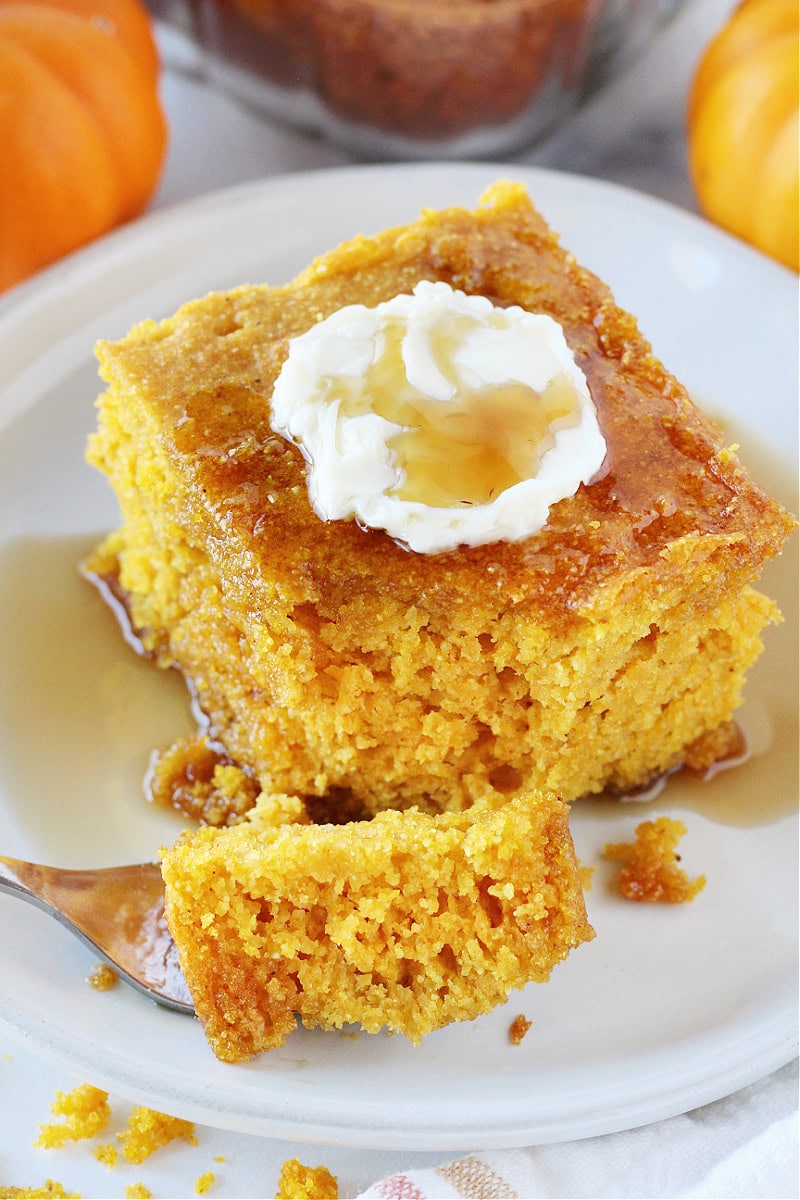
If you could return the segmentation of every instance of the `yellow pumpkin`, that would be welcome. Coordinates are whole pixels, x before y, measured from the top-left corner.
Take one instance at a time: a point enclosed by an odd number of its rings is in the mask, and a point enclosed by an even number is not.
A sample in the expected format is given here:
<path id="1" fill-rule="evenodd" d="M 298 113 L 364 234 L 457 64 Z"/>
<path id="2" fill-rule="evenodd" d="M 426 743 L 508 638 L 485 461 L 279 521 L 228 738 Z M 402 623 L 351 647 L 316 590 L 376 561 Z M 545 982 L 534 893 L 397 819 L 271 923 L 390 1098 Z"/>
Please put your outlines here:
<path id="1" fill-rule="evenodd" d="M 712 221 L 798 271 L 798 216 L 800 212 L 798 61 L 800 42 L 797 0 L 744 0 L 704 51 L 695 74 L 688 101 L 687 122 L 690 173 L 701 209 Z"/>
<path id="2" fill-rule="evenodd" d="M 168 133 L 158 94 L 158 60 L 147 11 L 138 0 L 0 0 L 0 291 L 140 212 L 159 181 Z"/>

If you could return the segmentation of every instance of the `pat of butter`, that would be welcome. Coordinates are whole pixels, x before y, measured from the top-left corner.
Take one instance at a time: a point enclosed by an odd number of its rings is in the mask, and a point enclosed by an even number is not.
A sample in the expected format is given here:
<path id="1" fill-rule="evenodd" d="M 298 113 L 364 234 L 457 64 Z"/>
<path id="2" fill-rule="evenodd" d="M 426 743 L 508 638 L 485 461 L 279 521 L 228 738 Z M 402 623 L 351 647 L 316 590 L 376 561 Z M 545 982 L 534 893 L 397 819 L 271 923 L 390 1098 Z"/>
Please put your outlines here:
<path id="1" fill-rule="evenodd" d="M 573 494 L 599 471 L 607 452 L 586 380 L 571 354 L 560 325 L 547 315 L 530 313 L 518 307 L 497 308 L 486 297 L 466 295 L 443 282 L 422 282 L 409 294 L 400 295 L 371 309 L 358 305 L 344 307 L 293 340 L 272 395 L 272 428 L 299 446 L 308 462 L 308 492 L 315 512 L 322 520 L 355 519 L 366 528 L 381 529 L 416 553 L 434 553 L 501 540 L 519 541 L 541 530 L 554 503 Z"/>

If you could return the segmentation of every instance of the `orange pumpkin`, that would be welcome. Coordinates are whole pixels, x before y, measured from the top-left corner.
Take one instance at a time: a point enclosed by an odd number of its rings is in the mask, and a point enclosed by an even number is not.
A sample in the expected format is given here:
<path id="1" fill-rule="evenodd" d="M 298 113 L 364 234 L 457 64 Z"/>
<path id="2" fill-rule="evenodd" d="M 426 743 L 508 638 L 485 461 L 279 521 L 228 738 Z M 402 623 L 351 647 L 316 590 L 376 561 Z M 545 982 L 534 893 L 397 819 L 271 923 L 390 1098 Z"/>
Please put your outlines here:
<path id="1" fill-rule="evenodd" d="M 148 201 L 160 177 L 167 141 L 166 125 L 157 91 L 158 61 L 146 11 L 134 0 L 22 0 L 18 3 L 0 0 L 0 291 L 138 213 Z"/>
<path id="2" fill-rule="evenodd" d="M 701 209 L 711 220 L 789 266 L 798 269 L 798 219 L 800 212 L 800 166 L 798 162 L 798 60 L 800 41 L 797 0 L 744 0 L 705 50 L 694 77 L 688 103 L 687 118 L 690 172 Z"/>
<path id="3" fill-rule="evenodd" d="M 105 32 L 115 36 L 126 48 L 137 62 L 155 83 L 160 72 L 160 63 L 149 12 L 138 0 L 22 0 L 25 4 L 58 9 L 86 19 Z M 9 3 L 19 4 L 20 0 L 0 0 L 0 8 Z"/>

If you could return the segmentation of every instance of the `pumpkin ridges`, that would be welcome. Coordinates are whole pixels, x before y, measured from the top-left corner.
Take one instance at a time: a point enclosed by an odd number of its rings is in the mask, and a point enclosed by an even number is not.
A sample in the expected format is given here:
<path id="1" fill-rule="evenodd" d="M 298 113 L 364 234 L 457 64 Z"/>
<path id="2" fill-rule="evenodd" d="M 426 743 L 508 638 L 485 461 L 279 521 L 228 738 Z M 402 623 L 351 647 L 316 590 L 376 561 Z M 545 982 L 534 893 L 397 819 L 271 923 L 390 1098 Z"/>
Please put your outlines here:
<path id="1" fill-rule="evenodd" d="M 149 197 L 160 173 L 166 144 L 166 127 L 158 98 L 145 74 L 136 66 L 127 50 L 116 39 L 80 17 L 56 9 L 4 3 L 0 8 L 0 35 L 27 49 L 32 55 L 47 66 L 85 107 L 105 140 L 113 164 L 112 169 L 119 186 L 120 201 L 112 223 L 127 219 L 139 212 Z"/>
<path id="2" fill-rule="evenodd" d="M 25 0 L 25 3 L 38 7 L 45 6 L 65 11 L 86 20 L 117 38 L 155 85 L 160 71 L 160 61 L 149 15 L 146 8 L 137 0 Z M 0 9 L 8 2 L 13 3 L 17 0 L 0 0 Z"/>
<path id="3" fill-rule="evenodd" d="M 699 106 L 715 83 L 738 61 L 745 58 L 767 40 L 785 33 L 795 32 L 798 27 L 798 13 L 796 0 L 746 0 L 706 47 L 692 81 L 687 108 L 687 119 L 690 127 L 694 120 Z"/>
<path id="4" fill-rule="evenodd" d="M 786 119 L 774 139 L 765 160 L 753 216 L 753 239 L 762 249 L 795 270 L 800 269 L 800 176 L 797 169 L 796 149 L 800 140 L 800 109 L 795 109 Z"/>
<path id="5" fill-rule="evenodd" d="M 762 44 L 729 69 L 707 92 L 690 128 L 689 159 L 690 170 L 702 208 L 710 218 L 737 235 L 749 240 L 761 162 L 776 127 L 781 125 L 797 104 L 797 37 L 793 34 L 785 34 Z"/>
<path id="6" fill-rule="evenodd" d="M 740 2 L 734 11 L 734 17 L 737 17 L 740 12 L 745 9 L 762 8 L 774 3 L 778 2 L 778 0 L 740 0 Z M 790 8 L 794 8 L 794 0 L 779 0 Z"/>
<path id="7" fill-rule="evenodd" d="M 117 193 L 111 173 L 107 147 L 80 102 L 43 66 L 21 48 L 0 41 L 0 179 L 7 181 L 0 191 L 0 292 L 57 258 L 97 236 L 110 226 L 117 203 Z M 97 185 L 89 190 L 84 186 L 87 177 L 96 179 Z"/>

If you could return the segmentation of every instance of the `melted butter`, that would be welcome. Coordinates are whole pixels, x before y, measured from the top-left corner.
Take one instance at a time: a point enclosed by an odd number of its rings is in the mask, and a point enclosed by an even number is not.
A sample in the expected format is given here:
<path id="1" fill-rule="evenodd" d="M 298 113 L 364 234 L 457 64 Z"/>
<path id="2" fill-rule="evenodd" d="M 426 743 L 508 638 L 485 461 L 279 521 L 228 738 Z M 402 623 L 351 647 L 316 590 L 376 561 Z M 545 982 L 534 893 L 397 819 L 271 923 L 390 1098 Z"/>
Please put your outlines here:
<path id="1" fill-rule="evenodd" d="M 418 554 L 434 555 L 464 547 L 525 540 L 545 526 L 552 507 L 590 482 L 603 467 L 607 446 L 586 379 L 560 325 L 549 315 L 493 305 L 488 297 L 464 294 L 444 283 L 421 280 L 414 289 L 373 307 L 345 306 L 292 340 L 270 398 L 271 428 L 299 446 L 307 463 L 306 484 L 312 507 L 321 521 L 353 520 L 363 529 L 384 531 L 400 545 Z"/>
<path id="2" fill-rule="evenodd" d="M 477 323 L 469 317 L 451 321 L 449 330 L 438 330 L 432 345 L 437 367 L 454 389 L 454 399 L 443 401 L 423 394 L 408 380 L 402 354 L 405 324 L 395 320 L 386 324 L 382 352 L 363 381 L 336 380 L 329 392 L 330 401 L 338 401 L 340 414 L 351 418 L 371 412 L 404 429 L 387 439 L 387 447 L 393 452 L 400 475 L 399 483 L 389 491 L 397 498 L 440 508 L 489 504 L 505 490 L 537 474 L 542 457 L 555 443 L 554 430 L 579 424 L 581 406 L 574 385 L 564 372 L 551 379 L 543 393 L 516 381 L 473 389 L 464 388 L 453 368 L 455 349 Z"/>

